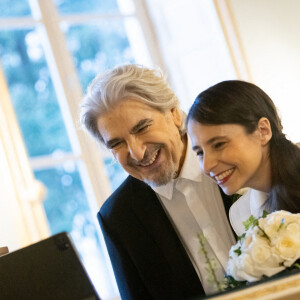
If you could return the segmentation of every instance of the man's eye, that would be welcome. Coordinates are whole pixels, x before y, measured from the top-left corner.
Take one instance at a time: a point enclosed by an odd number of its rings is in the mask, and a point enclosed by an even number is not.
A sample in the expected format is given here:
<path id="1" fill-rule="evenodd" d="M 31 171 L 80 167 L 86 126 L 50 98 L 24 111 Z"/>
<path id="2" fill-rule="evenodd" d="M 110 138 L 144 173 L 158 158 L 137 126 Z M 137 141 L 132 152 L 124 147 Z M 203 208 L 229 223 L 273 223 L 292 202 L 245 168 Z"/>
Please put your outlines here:
<path id="1" fill-rule="evenodd" d="M 119 142 L 112 144 L 110 147 L 110 149 L 114 149 L 121 145 L 121 142 Z"/>
<path id="2" fill-rule="evenodd" d="M 137 133 L 140 133 L 146 130 L 150 125 L 146 125 L 142 127 L 137 130 Z"/>

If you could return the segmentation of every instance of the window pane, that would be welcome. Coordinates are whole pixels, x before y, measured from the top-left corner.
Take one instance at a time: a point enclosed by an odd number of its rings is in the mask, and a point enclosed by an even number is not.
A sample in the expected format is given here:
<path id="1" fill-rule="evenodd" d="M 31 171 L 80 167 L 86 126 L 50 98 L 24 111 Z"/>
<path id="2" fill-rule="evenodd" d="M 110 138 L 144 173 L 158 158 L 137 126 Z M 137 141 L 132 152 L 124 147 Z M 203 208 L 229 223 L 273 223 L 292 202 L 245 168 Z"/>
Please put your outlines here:
<path id="1" fill-rule="evenodd" d="M 44 206 L 52 235 L 62 231 L 66 231 L 70 233 L 89 275 L 100 295 L 103 299 L 115 296 L 112 284 L 108 275 L 109 272 L 106 264 L 104 255 L 100 244 L 98 232 L 95 222 L 95 216 L 93 216 L 88 203 L 86 195 L 84 191 L 77 166 L 74 162 L 69 161 L 62 166 L 51 169 L 35 171 L 35 177 L 39 180 L 44 183 L 47 188 L 47 195 Z"/>
<path id="2" fill-rule="evenodd" d="M 66 30 L 67 41 L 69 50 L 72 52 L 74 61 L 84 90 L 97 73 L 102 72 L 106 69 L 114 67 L 116 65 L 124 63 L 133 63 L 134 60 L 125 29 L 124 25 L 122 20 L 111 20 L 102 22 L 98 25 L 85 25 L 71 26 L 69 27 L 65 24 L 63 29 Z"/>
<path id="3" fill-rule="evenodd" d="M 9 0 L 0 0 L 0 8 L 1 6 L 0 13 L 0 17 L 11 17 L 26 16 L 30 16 L 31 14 L 30 6 L 29 5 L 27 0 L 19 0 L 15 1 Z"/>
<path id="4" fill-rule="evenodd" d="M 66 0 L 55 0 L 55 3 L 59 11 L 59 13 L 63 14 L 67 14 L 90 13 L 118 13 L 119 11 L 118 7 L 117 0 L 111 0 L 107 1 L 101 0 Z"/>
<path id="5" fill-rule="evenodd" d="M 54 153 L 58 151 L 63 152 L 70 152 L 71 148 L 64 123 L 44 55 L 37 32 L 33 29 L 29 30 L 10 30 L 0 31 L 0 59 L 6 78 L 10 93 L 11 98 L 20 126 L 29 156 L 32 157 Z"/>
<path id="6" fill-rule="evenodd" d="M 104 160 L 105 165 L 107 173 L 108 176 L 111 184 L 111 189 L 114 191 L 125 179 L 128 175 L 121 166 L 115 159 L 110 157 L 106 157 Z"/>

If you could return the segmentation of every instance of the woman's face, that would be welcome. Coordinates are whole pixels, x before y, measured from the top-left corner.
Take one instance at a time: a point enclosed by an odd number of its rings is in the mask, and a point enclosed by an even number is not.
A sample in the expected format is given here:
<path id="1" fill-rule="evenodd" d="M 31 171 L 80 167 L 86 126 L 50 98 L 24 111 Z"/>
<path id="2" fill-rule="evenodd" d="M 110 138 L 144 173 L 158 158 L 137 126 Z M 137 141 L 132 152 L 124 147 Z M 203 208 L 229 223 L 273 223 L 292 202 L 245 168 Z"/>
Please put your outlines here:
<path id="1" fill-rule="evenodd" d="M 243 126 L 235 124 L 209 125 L 204 125 L 191 119 L 188 123 L 187 129 L 192 141 L 193 150 L 195 151 L 199 158 L 201 168 L 204 173 L 215 181 L 223 190 L 228 195 L 235 193 L 240 189 L 246 187 L 250 187 L 259 190 L 268 191 L 270 187 L 270 169 L 268 152 L 269 148 L 268 142 L 272 135 L 269 122 L 266 118 L 261 118 L 256 129 L 253 133 L 248 134 Z"/>

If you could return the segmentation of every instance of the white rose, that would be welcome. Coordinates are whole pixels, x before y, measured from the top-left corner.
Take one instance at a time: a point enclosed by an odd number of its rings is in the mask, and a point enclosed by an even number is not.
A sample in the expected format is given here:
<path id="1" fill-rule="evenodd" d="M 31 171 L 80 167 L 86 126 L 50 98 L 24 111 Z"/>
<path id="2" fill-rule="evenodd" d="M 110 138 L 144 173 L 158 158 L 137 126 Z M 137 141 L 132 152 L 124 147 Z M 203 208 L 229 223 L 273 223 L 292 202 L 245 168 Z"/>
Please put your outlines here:
<path id="1" fill-rule="evenodd" d="M 278 236 L 278 232 L 284 223 L 286 223 L 287 219 L 292 218 L 295 216 L 288 212 L 284 211 L 277 211 L 270 214 L 265 218 L 263 218 L 259 219 L 259 226 L 265 233 L 270 239 L 271 241 Z"/>
<path id="2" fill-rule="evenodd" d="M 300 232 L 300 225 L 297 221 L 297 223 L 289 223 L 287 224 L 285 230 L 286 228 L 287 233 L 293 236 L 299 236 Z"/>
<path id="3" fill-rule="evenodd" d="M 252 260 L 253 269 L 250 274 L 253 276 L 262 276 L 264 275 L 269 276 L 275 274 L 283 268 L 277 269 L 283 261 L 283 260 L 271 246 L 268 239 L 259 235 L 261 231 L 255 230 L 252 236 L 252 242 L 245 251 L 251 258 Z M 248 273 L 251 271 L 247 271 Z"/>
<path id="4" fill-rule="evenodd" d="M 252 243 L 250 248 L 249 248 L 248 252 L 251 256 L 252 260 L 256 263 L 254 264 L 264 264 L 271 256 L 272 255 L 271 248 L 265 240 L 260 238 L 256 238 L 254 243 Z"/>
<path id="5" fill-rule="evenodd" d="M 267 224 L 264 229 L 265 233 L 269 236 L 271 241 L 271 245 L 275 247 L 275 250 L 280 257 L 285 260 L 284 265 L 289 266 L 295 262 L 300 256 L 300 214 L 291 214 L 287 212 L 283 211 L 279 211 L 271 214 L 269 218 L 267 216 Z M 269 233 L 272 231 L 272 234 Z"/>
<path id="6" fill-rule="evenodd" d="M 242 279 L 251 282 L 257 281 L 261 278 L 261 274 L 256 272 L 255 267 L 255 265 L 250 255 L 248 254 L 243 254 L 239 256 L 237 267 L 236 276 L 239 278 L 244 278 Z"/>
<path id="7" fill-rule="evenodd" d="M 258 227 L 254 227 L 246 232 L 245 238 L 239 244 L 242 246 L 239 246 L 242 254 L 237 257 L 234 251 L 238 248 L 236 245 L 232 247 L 231 252 L 231 260 L 228 265 L 227 272 L 236 280 L 246 280 L 250 282 L 257 281 L 264 275 L 271 276 L 285 269 L 280 264 L 284 261 L 273 249 L 270 245 L 269 240 L 266 238 Z"/>
<path id="8" fill-rule="evenodd" d="M 295 237 L 292 235 L 282 235 L 278 240 L 275 247 L 278 252 L 281 258 L 282 258 L 287 261 L 285 264 L 286 266 L 290 265 L 296 261 L 300 256 L 300 241 L 299 237 Z"/>
<path id="9" fill-rule="evenodd" d="M 246 281 L 244 280 L 251 282 L 260 280 L 260 276 L 258 277 L 253 276 L 248 273 L 250 269 L 250 273 L 252 273 L 251 271 L 253 270 L 252 261 L 248 254 L 242 254 L 239 256 L 235 256 L 229 259 L 226 270 L 227 275 L 228 275 L 232 276 L 235 280 L 240 281 Z"/>
<path id="10" fill-rule="evenodd" d="M 250 282 L 260 280 L 263 275 L 267 276 L 271 276 L 282 271 L 287 267 L 292 265 L 296 260 L 300 258 L 300 214 L 294 214 L 284 211 L 277 211 L 264 218 L 259 219 L 258 225 L 249 229 L 246 233 L 244 238 L 231 248 L 230 253 L 230 258 L 227 267 L 227 274 L 232 276 L 237 281 L 245 280 Z"/>
<path id="11" fill-rule="evenodd" d="M 232 276 L 235 280 L 242 281 L 247 280 L 243 277 L 245 276 L 240 276 L 238 275 L 239 271 L 243 269 L 243 256 L 239 254 L 241 250 L 241 242 L 240 240 L 236 243 L 237 244 L 232 246 L 229 252 L 229 259 L 227 263 L 226 271 L 227 275 L 228 275 Z"/>

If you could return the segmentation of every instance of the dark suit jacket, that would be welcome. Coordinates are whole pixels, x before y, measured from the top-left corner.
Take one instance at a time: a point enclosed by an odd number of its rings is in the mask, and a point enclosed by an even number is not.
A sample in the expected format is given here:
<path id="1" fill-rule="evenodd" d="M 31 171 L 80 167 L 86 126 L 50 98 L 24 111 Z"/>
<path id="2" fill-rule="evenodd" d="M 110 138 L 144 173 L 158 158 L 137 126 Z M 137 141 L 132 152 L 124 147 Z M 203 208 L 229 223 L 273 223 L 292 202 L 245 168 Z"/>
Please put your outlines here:
<path id="1" fill-rule="evenodd" d="M 149 299 L 192 299 L 199 296 L 204 296 L 204 291 L 196 272 L 186 252 L 157 197 L 154 191 L 148 185 L 130 176 L 125 181 L 106 201 L 98 213 L 98 218 L 111 260 L 121 297 L 123 300 L 132 299 L 144 300 Z"/>

